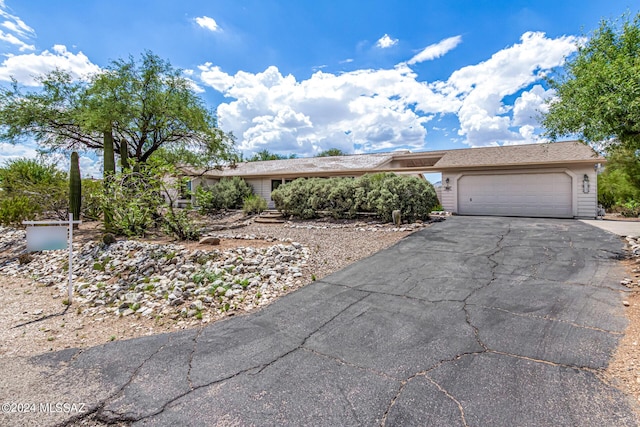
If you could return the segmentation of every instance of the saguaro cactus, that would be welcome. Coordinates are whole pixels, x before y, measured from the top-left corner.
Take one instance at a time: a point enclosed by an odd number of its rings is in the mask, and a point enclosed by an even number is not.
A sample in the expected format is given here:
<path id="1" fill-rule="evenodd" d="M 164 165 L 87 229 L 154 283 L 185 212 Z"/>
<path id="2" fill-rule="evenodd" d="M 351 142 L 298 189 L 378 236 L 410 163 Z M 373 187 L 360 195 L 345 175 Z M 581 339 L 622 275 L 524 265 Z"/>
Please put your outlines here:
<path id="1" fill-rule="evenodd" d="M 128 150 L 126 142 L 121 142 L 120 147 L 120 156 L 121 166 L 122 170 L 129 169 L 128 154 Z"/>
<path id="2" fill-rule="evenodd" d="M 104 132 L 103 137 L 104 158 L 103 169 L 105 180 L 108 175 L 113 175 L 115 172 L 115 164 L 114 147 L 113 136 L 110 128 L 109 130 Z"/>
<path id="3" fill-rule="evenodd" d="M 103 133 L 103 148 L 104 152 L 103 167 L 103 176 L 104 190 L 108 201 L 110 193 L 113 176 L 115 173 L 115 162 L 112 130 L 110 128 Z M 103 204 L 104 222 L 105 231 L 110 232 L 112 228 L 113 216 L 112 210 L 110 208 L 107 203 Z"/>
<path id="4" fill-rule="evenodd" d="M 78 153 L 74 151 L 71 154 L 71 163 L 69 177 L 69 210 L 73 215 L 74 220 L 79 220 L 81 212 L 81 179 Z"/>

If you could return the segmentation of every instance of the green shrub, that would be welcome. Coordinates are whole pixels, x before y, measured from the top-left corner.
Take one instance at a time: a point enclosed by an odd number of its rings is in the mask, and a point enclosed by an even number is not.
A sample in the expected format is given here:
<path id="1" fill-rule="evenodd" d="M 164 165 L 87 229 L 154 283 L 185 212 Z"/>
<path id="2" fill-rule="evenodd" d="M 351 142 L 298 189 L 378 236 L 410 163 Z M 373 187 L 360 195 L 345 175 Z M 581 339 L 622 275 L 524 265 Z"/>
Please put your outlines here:
<path id="1" fill-rule="evenodd" d="M 100 219 L 102 215 L 101 197 L 104 191 L 102 181 L 91 179 L 82 179 L 82 192 L 81 215 L 86 219 L 96 221 Z"/>
<path id="2" fill-rule="evenodd" d="M 142 236 L 151 228 L 155 226 L 161 219 L 159 212 L 166 202 L 161 195 L 161 178 L 150 171 L 143 171 L 122 173 L 114 177 L 109 185 L 108 190 L 100 195 L 102 210 L 109 209 L 111 216 L 111 232 L 118 235 L 131 236 Z"/>
<path id="3" fill-rule="evenodd" d="M 244 199 L 254 193 L 251 187 L 244 179 L 237 177 L 223 178 L 213 186 L 199 186 L 196 190 L 195 195 L 196 203 L 202 212 L 207 213 L 214 213 L 222 210 L 235 209 L 239 209 L 243 207 Z"/>
<path id="4" fill-rule="evenodd" d="M 25 196 L 14 196 L 10 197 L 4 197 L 0 199 L 0 224 L 9 226 L 22 227 L 22 221 L 36 219 L 41 212 L 41 207 L 33 198 Z"/>
<path id="5" fill-rule="evenodd" d="M 3 213 L 0 223 L 17 225 L 18 218 L 33 219 L 40 216 L 55 217 L 59 219 L 67 219 L 69 204 L 69 187 L 66 173 L 56 169 L 55 165 L 46 163 L 42 160 L 32 159 L 15 159 L 7 162 L 0 169 L 0 200 L 3 200 Z M 19 214 L 18 208 L 27 209 L 23 215 Z"/>
<path id="6" fill-rule="evenodd" d="M 640 216 L 640 201 L 633 200 L 619 206 L 619 210 L 621 215 L 625 217 L 636 217 Z"/>
<path id="7" fill-rule="evenodd" d="M 265 199 L 259 196 L 253 194 L 248 196 L 244 199 L 243 208 L 243 212 L 248 215 L 249 214 L 259 214 L 267 209 L 267 203 Z"/>
<path id="8" fill-rule="evenodd" d="M 201 231 L 188 216 L 188 211 L 184 210 L 178 210 L 177 213 L 174 209 L 170 209 L 163 217 L 162 228 L 165 233 L 170 234 L 181 240 L 197 241 L 201 236 Z"/>
<path id="9" fill-rule="evenodd" d="M 431 211 L 438 203 L 435 191 L 429 183 L 416 177 L 400 176 L 389 173 L 367 175 L 356 179 L 344 178 L 335 178 L 323 179 L 319 178 L 299 179 L 281 186 L 270 194 L 277 209 L 288 215 L 292 215 L 305 219 L 315 218 L 323 211 L 327 211 L 335 218 L 353 218 L 357 212 L 373 212 L 385 221 L 391 221 L 391 212 L 397 209 L 401 210 L 403 218 L 413 221 L 417 219 L 427 219 Z"/>

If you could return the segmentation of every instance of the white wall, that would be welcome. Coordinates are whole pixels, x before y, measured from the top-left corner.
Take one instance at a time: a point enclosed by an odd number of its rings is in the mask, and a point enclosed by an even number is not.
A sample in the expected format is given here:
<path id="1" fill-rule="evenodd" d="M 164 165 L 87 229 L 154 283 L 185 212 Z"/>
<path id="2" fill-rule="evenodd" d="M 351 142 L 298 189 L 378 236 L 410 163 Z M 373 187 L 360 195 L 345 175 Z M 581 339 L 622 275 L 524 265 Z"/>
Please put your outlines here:
<path id="1" fill-rule="evenodd" d="M 246 179 L 247 183 L 251 185 L 255 194 L 260 196 L 266 200 L 269 208 L 273 208 L 273 203 L 270 196 L 271 192 L 271 179 L 263 178 L 259 178 L 255 179 Z"/>

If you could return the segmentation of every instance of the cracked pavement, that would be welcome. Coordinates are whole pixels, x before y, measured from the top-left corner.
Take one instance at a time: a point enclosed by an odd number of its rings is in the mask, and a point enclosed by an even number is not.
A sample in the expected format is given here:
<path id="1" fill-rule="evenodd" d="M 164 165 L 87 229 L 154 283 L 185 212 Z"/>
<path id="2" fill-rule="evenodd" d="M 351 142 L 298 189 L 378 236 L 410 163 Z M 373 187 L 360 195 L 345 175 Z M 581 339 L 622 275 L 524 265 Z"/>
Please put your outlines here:
<path id="1" fill-rule="evenodd" d="M 625 290 L 618 282 L 624 273 L 618 259 L 624 255 L 623 242 L 613 235 L 574 220 L 480 217 L 453 217 L 410 236 L 394 246 L 286 296 L 258 312 L 221 321 L 199 329 L 115 342 L 83 350 L 71 349 L 27 359 L 7 358 L 1 361 L 0 402 L 83 402 L 85 413 L 0 414 L 0 425 L 80 425 L 84 422 L 144 425 L 345 425 L 538 426 L 542 425 L 637 426 L 633 401 L 604 380 L 602 374 L 627 324 L 621 303 Z"/>

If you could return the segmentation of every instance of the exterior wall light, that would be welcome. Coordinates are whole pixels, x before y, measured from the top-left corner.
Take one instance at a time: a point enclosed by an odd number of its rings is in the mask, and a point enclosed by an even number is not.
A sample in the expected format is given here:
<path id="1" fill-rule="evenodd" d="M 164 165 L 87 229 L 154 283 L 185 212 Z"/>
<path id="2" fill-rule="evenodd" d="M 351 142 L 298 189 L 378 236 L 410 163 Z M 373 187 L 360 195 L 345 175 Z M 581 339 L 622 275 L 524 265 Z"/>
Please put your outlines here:
<path id="1" fill-rule="evenodd" d="M 590 191 L 590 187 L 589 178 L 587 174 L 584 174 L 583 179 L 583 193 L 589 193 Z"/>
<path id="2" fill-rule="evenodd" d="M 451 186 L 449 185 L 450 183 L 450 179 L 448 176 L 445 180 L 445 189 L 446 191 L 450 191 L 451 190 Z"/>

